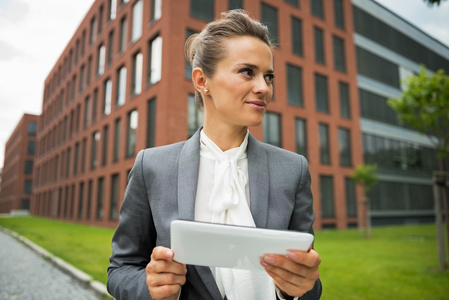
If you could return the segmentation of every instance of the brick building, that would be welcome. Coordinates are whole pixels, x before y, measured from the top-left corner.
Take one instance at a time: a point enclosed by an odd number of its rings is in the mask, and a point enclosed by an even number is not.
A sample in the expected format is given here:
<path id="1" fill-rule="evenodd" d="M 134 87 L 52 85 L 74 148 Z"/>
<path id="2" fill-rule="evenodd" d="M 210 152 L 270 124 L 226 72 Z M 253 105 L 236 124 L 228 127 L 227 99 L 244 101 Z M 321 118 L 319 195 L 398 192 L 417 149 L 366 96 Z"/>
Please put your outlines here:
<path id="1" fill-rule="evenodd" d="M 30 200 L 32 195 L 33 177 L 33 167 L 35 154 L 36 140 L 36 132 L 39 116 L 30 114 L 24 114 L 5 145 L 5 152 L 3 168 L 0 172 L 2 178 L 0 192 L 0 213 L 9 213 L 13 210 L 28 210 L 30 206 Z"/>
<path id="2" fill-rule="evenodd" d="M 41 117 L 38 126 L 38 145 L 35 166 L 34 200 L 31 207 L 32 214 L 104 226 L 117 226 L 118 212 L 135 155 L 140 149 L 167 144 L 187 139 L 201 125 L 202 115 L 195 107 L 189 65 L 183 55 L 184 42 L 189 35 L 202 29 L 206 23 L 228 9 L 243 8 L 256 18 L 267 24 L 273 39 L 278 46 L 275 52 L 275 68 L 274 97 L 262 126 L 249 129 L 258 139 L 305 155 L 309 160 L 316 217 L 315 228 L 344 228 L 357 224 L 357 215 L 363 215 L 355 200 L 363 195 L 350 178 L 351 171 L 367 157 L 362 148 L 370 128 L 360 115 L 364 112 L 358 97 L 362 93 L 359 79 L 372 78 L 360 68 L 361 55 L 365 55 L 363 43 L 373 37 L 362 38 L 361 27 L 355 28 L 354 19 L 361 25 L 359 18 L 378 18 L 366 12 L 366 16 L 357 11 L 363 9 L 362 1 L 336 0 L 187 0 L 96 0 L 46 79 Z M 382 12 L 384 16 L 389 11 L 372 1 L 365 1 Z M 382 90 L 382 86 L 372 84 L 369 91 Z"/>

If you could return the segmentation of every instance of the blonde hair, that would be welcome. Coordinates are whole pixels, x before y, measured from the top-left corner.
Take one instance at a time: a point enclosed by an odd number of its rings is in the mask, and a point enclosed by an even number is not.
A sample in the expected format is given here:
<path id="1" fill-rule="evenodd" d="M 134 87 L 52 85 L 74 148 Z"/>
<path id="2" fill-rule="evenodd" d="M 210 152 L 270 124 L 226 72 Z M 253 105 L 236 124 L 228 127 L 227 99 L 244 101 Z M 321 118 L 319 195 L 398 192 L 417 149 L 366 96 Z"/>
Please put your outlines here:
<path id="1" fill-rule="evenodd" d="M 223 44 L 225 39 L 238 36 L 249 36 L 257 38 L 261 40 L 271 48 L 273 48 L 269 38 L 269 32 L 267 26 L 249 17 L 247 13 L 243 10 L 238 9 L 225 12 L 221 14 L 220 18 L 211 22 L 199 33 L 191 35 L 186 41 L 184 50 L 185 56 L 194 68 L 198 67 L 202 69 L 205 75 L 209 77 L 213 76 L 218 63 L 226 54 L 223 50 Z M 200 93 L 196 90 L 195 95 L 195 100 L 197 108 L 201 110 L 203 107 L 203 100 Z"/>

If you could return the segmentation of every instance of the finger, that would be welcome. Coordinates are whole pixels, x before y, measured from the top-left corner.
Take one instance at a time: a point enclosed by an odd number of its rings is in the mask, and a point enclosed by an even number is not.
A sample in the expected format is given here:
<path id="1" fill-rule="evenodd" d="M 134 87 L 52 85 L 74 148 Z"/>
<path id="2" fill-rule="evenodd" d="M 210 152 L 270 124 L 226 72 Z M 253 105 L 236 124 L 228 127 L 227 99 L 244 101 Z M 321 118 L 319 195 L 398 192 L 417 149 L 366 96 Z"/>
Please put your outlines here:
<path id="1" fill-rule="evenodd" d="M 158 260 L 151 260 L 148 264 L 146 269 L 147 273 L 172 273 L 178 275 L 184 276 L 187 272 L 186 264 L 182 264 L 174 261 Z"/>
<path id="2" fill-rule="evenodd" d="M 288 251 L 286 256 L 292 261 L 305 266 L 312 268 L 318 267 L 318 266 L 321 262 L 321 260 L 319 254 L 313 249 L 311 249 L 307 252 L 305 252 L 296 250 L 292 250 Z"/>
<path id="3" fill-rule="evenodd" d="M 163 299 L 170 296 L 179 294 L 179 293 L 181 286 L 176 284 L 174 285 L 166 285 L 162 286 L 154 287 L 150 289 L 150 294 L 153 299 Z"/>
<path id="4" fill-rule="evenodd" d="M 171 273 L 160 273 L 158 274 L 152 274 L 148 276 L 146 280 L 149 287 L 157 287 L 165 285 L 180 285 L 180 286 L 184 285 L 186 281 L 186 277 L 183 275 L 178 275 Z"/>
<path id="5" fill-rule="evenodd" d="M 172 260 L 174 256 L 174 254 L 172 250 L 168 248 L 160 246 L 153 248 L 152 254 L 151 256 L 152 260 Z"/>

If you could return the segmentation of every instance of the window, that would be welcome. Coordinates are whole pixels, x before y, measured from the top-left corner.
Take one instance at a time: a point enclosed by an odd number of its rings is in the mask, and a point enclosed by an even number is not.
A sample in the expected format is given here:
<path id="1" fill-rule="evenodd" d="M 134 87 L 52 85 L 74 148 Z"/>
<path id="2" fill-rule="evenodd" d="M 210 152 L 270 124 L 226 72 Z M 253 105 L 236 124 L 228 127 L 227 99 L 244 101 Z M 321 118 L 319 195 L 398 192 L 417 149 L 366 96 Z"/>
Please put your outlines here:
<path id="1" fill-rule="evenodd" d="M 143 20 L 143 1 L 141 0 L 137 0 L 134 4 L 132 10 L 132 21 L 131 38 L 132 42 L 136 41 L 140 38 L 142 34 Z"/>
<path id="2" fill-rule="evenodd" d="M 351 166 L 352 164 L 352 157 L 351 144 L 350 131 L 347 129 L 339 128 L 338 131 L 339 145 L 339 149 L 340 165 L 345 166 Z"/>
<path id="3" fill-rule="evenodd" d="M 190 79 L 192 79 L 192 67 L 190 62 L 189 62 L 186 57 L 185 62 L 185 78 Z M 187 28 L 186 35 L 186 40 L 192 35 L 198 32 L 188 29 Z"/>
<path id="4" fill-rule="evenodd" d="M 92 56 L 89 56 L 87 66 L 86 83 L 88 87 L 89 86 L 91 81 L 92 65 Z"/>
<path id="5" fill-rule="evenodd" d="M 127 46 L 127 22 L 126 18 L 122 18 L 121 20 L 120 27 L 120 50 L 119 48 L 120 53 L 124 52 Z"/>
<path id="6" fill-rule="evenodd" d="M 25 163 L 25 169 L 24 173 L 27 174 L 32 174 L 33 172 L 33 161 L 31 160 L 26 160 Z"/>
<path id="7" fill-rule="evenodd" d="M 333 178 L 334 177 L 330 176 L 321 175 L 319 180 L 320 188 L 321 211 L 321 217 L 324 218 L 331 218 L 335 216 L 334 213 L 334 203 L 333 196 L 334 198 L 333 184 Z"/>
<path id="8" fill-rule="evenodd" d="M 155 138 L 156 118 L 156 98 L 153 98 L 148 101 L 147 127 L 147 148 L 150 148 L 155 146 Z"/>
<path id="9" fill-rule="evenodd" d="M 97 32 L 97 26 L 96 19 L 94 16 L 91 20 L 90 27 L 90 33 L 89 40 L 89 44 L 93 44 L 96 38 Z"/>
<path id="10" fill-rule="evenodd" d="M 132 93 L 133 95 L 137 95 L 141 93 L 142 89 L 142 82 L 143 62 L 143 56 L 141 52 L 137 53 L 133 56 L 133 67 L 132 88 Z"/>
<path id="11" fill-rule="evenodd" d="M 162 59 L 162 37 L 158 36 L 149 42 L 148 55 L 149 59 L 148 60 L 149 66 L 148 64 L 147 84 L 150 85 L 154 84 L 159 81 L 160 81 L 161 77 Z"/>
<path id="12" fill-rule="evenodd" d="M 282 147 L 281 138 L 281 118 L 279 114 L 270 112 L 266 112 L 263 123 L 264 136 L 264 140 L 265 142 L 273 145 L 278 147 Z"/>
<path id="13" fill-rule="evenodd" d="M 82 142 L 82 146 L 81 161 L 81 173 L 84 173 L 85 169 L 86 160 L 87 144 L 87 138 L 84 138 Z"/>
<path id="14" fill-rule="evenodd" d="M 343 0 L 334 0 L 334 15 L 335 23 L 336 27 L 343 29 L 345 29 L 344 21 L 344 17 Z"/>
<path id="15" fill-rule="evenodd" d="M 345 186 L 346 200 L 346 204 L 347 216 L 350 217 L 356 217 L 357 215 L 357 208 L 356 201 L 355 188 L 354 181 L 350 178 L 345 178 Z"/>
<path id="16" fill-rule="evenodd" d="M 307 137 L 306 122 L 304 119 L 296 118 L 295 121 L 296 141 L 296 152 L 305 156 L 307 155 Z"/>
<path id="17" fill-rule="evenodd" d="M 93 94 L 92 111 L 92 118 L 91 116 L 92 124 L 94 124 L 96 122 L 97 116 L 98 97 L 98 90 L 99 89 L 95 88 Z"/>
<path id="18" fill-rule="evenodd" d="M 91 103 L 90 98 L 91 97 L 87 96 L 84 102 L 84 121 L 83 128 L 85 129 L 89 126 L 90 122 L 91 112 Z"/>
<path id="19" fill-rule="evenodd" d="M 323 32 L 320 28 L 314 27 L 314 32 L 315 52 L 315 62 L 324 65 L 325 63 L 325 58 L 324 43 Z"/>
<path id="20" fill-rule="evenodd" d="M 119 174 L 113 174 L 111 180 L 111 189 L 110 216 L 110 220 L 117 220 L 118 216 L 118 210 L 119 190 Z"/>
<path id="21" fill-rule="evenodd" d="M 109 132 L 109 126 L 107 125 L 105 125 L 103 129 L 103 136 L 102 155 L 102 166 L 104 166 L 107 164 L 107 160 L 109 148 L 108 146 Z"/>
<path id="22" fill-rule="evenodd" d="M 229 3 L 228 10 L 239 9 L 243 9 L 243 0 L 229 0 Z"/>
<path id="23" fill-rule="evenodd" d="M 340 109 L 340 114 L 342 118 L 350 119 L 351 118 L 351 114 L 349 96 L 349 85 L 343 82 L 339 82 L 339 89 Z"/>
<path id="24" fill-rule="evenodd" d="M 68 178 L 70 173 L 71 159 L 72 159 L 71 156 L 71 150 L 70 146 L 67 150 L 66 163 L 66 170 L 65 168 L 66 173 L 65 174 L 65 178 Z"/>
<path id="25" fill-rule="evenodd" d="M 28 136 L 36 136 L 36 133 L 37 123 L 33 121 L 32 121 L 28 123 Z"/>
<path id="26" fill-rule="evenodd" d="M 102 177 L 98 179 L 98 183 L 97 200 L 97 213 L 96 218 L 99 220 L 103 219 L 104 211 L 103 212 L 104 192 L 104 178 Z"/>
<path id="27" fill-rule="evenodd" d="M 25 180 L 24 189 L 24 193 L 27 194 L 32 194 L 32 189 L 33 191 L 32 184 L 32 180 L 28 179 Z"/>
<path id="28" fill-rule="evenodd" d="M 162 0 L 152 0 L 151 18 L 151 21 L 154 22 L 160 19 L 161 15 L 161 8 Z"/>
<path id="29" fill-rule="evenodd" d="M 100 46 L 98 49 L 98 60 L 97 71 L 97 75 L 99 76 L 103 74 L 105 70 L 105 61 L 106 49 L 104 45 L 100 45 Z"/>
<path id="30" fill-rule="evenodd" d="M 300 0 L 284 0 L 285 2 L 297 7 L 299 7 L 299 3 L 298 1 Z"/>
<path id="31" fill-rule="evenodd" d="M 119 69 L 118 74 L 117 92 L 116 99 L 116 106 L 121 106 L 125 103 L 126 97 L 126 88 L 127 74 L 127 70 L 124 66 Z"/>
<path id="32" fill-rule="evenodd" d="M 27 154 L 28 155 L 34 155 L 35 153 L 36 146 L 36 142 L 34 141 L 28 141 Z"/>
<path id="33" fill-rule="evenodd" d="M 119 160 L 120 154 L 120 149 L 121 125 L 121 120 L 120 118 L 115 120 L 114 140 L 113 161 L 115 162 Z"/>
<path id="34" fill-rule="evenodd" d="M 89 179 L 88 184 L 87 202 L 86 205 L 86 219 L 90 219 L 91 213 L 91 204 L 92 200 L 93 186 L 93 181 Z"/>
<path id="35" fill-rule="evenodd" d="M 277 9 L 266 4 L 262 3 L 261 4 L 261 21 L 268 26 L 270 37 L 271 42 L 276 45 L 278 44 L 278 30 Z"/>
<path id="36" fill-rule="evenodd" d="M 330 164 L 330 149 L 329 136 L 329 132 L 328 125 L 324 124 L 319 124 L 319 131 L 320 151 L 320 162 L 323 164 Z"/>
<path id="37" fill-rule="evenodd" d="M 104 86 L 104 92 L 103 111 L 103 115 L 109 115 L 111 111 L 112 85 L 112 81 L 109 79 L 105 81 Z"/>
<path id="38" fill-rule="evenodd" d="M 333 36 L 333 40 L 334 60 L 334 68 L 339 71 L 344 72 L 346 72 L 345 51 L 344 40 L 335 36 Z"/>
<path id="39" fill-rule="evenodd" d="M 84 195 L 84 182 L 81 182 L 79 186 L 78 206 L 78 219 L 82 219 L 83 213 Z"/>
<path id="40" fill-rule="evenodd" d="M 361 113 L 361 117 L 370 119 L 385 123 L 399 126 L 401 125 L 399 121 L 396 113 L 387 103 L 387 97 L 382 96 L 363 89 L 359 89 L 359 94 Z"/>
<path id="41" fill-rule="evenodd" d="M 188 98 L 188 138 L 189 138 L 194 135 L 197 130 L 203 125 L 204 116 L 204 112 L 197 109 L 195 101 L 195 96 L 189 93 Z"/>
<path id="42" fill-rule="evenodd" d="M 98 35 L 100 35 L 102 31 L 103 21 L 103 19 L 104 9 L 102 4 L 99 9 L 98 24 Z"/>
<path id="43" fill-rule="evenodd" d="M 357 67 L 359 75 L 362 75 L 390 86 L 400 89 L 399 69 L 397 65 L 362 48 L 356 46 L 357 63 Z"/>
<path id="44" fill-rule="evenodd" d="M 207 22 L 212 21 L 214 18 L 214 0 L 190 0 L 190 13 L 192 17 L 195 17 Z"/>
<path id="45" fill-rule="evenodd" d="M 97 131 L 92 134 L 91 145 L 91 169 L 93 169 L 97 167 L 98 163 L 97 155 L 98 149 L 98 144 L 100 139 L 101 133 Z"/>
<path id="46" fill-rule="evenodd" d="M 78 167 L 79 153 L 79 142 L 77 142 L 76 144 L 75 142 L 74 155 L 74 160 L 73 175 L 77 175 L 78 171 Z"/>
<path id="47" fill-rule="evenodd" d="M 111 64 L 113 59 L 114 53 L 114 31 L 110 31 L 108 38 L 108 47 L 107 64 L 109 65 Z"/>
<path id="48" fill-rule="evenodd" d="M 292 52 L 297 55 L 302 56 L 303 56 L 303 46 L 302 25 L 302 20 L 299 19 L 294 17 L 291 17 L 291 23 L 292 43 Z"/>
<path id="49" fill-rule="evenodd" d="M 109 20 L 114 20 L 116 18 L 117 4 L 117 0 L 109 0 Z"/>
<path id="50" fill-rule="evenodd" d="M 323 1 L 324 0 L 314 0 L 310 1 L 311 5 L 312 15 L 319 18 L 324 19 Z"/>
<path id="51" fill-rule="evenodd" d="M 288 104 L 294 105 L 297 106 L 303 106 L 302 91 L 302 71 L 303 70 L 298 67 L 288 64 L 287 65 L 287 90 Z"/>
<path id="52" fill-rule="evenodd" d="M 315 87 L 316 107 L 317 111 L 324 113 L 329 113 L 328 89 L 328 82 L 327 77 L 324 76 L 319 74 L 315 74 Z"/>
<path id="53" fill-rule="evenodd" d="M 126 155 L 127 157 L 131 157 L 135 155 L 135 151 L 136 139 L 137 137 L 136 132 L 138 124 L 138 114 L 137 110 L 132 110 L 128 115 L 127 137 L 126 148 Z"/>
<path id="54" fill-rule="evenodd" d="M 81 93 L 82 92 L 84 88 L 85 76 L 85 66 L 83 65 L 82 64 L 80 68 L 80 72 L 79 89 L 79 93 Z"/>

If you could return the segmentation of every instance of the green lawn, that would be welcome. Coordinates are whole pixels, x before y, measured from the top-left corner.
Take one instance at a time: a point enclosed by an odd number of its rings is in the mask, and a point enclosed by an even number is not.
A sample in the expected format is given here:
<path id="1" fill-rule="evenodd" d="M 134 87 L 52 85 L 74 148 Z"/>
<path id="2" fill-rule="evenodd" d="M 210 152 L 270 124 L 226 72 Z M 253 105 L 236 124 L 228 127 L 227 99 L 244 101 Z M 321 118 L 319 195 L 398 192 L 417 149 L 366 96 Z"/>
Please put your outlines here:
<path id="1" fill-rule="evenodd" d="M 437 271 L 438 261 L 435 225 L 420 225 L 418 226 L 398 226 L 374 228 L 371 239 L 367 240 L 360 236 L 357 230 L 325 231 L 316 232 L 315 249 L 320 253 L 322 260 L 320 268 L 321 279 L 323 283 L 323 299 L 357 299 L 366 300 L 393 299 L 397 300 L 404 299 L 449 299 L 449 271 L 441 272 Z M 106 283 L 106 270 L 111 252 L 110 241 L 114 230 L 68 223 L 39 218 L 31 217 L 27 218 L 0 218 L 0 225 L 9 229 L 15 231 L 82 270 L 101 282 Z"/>

